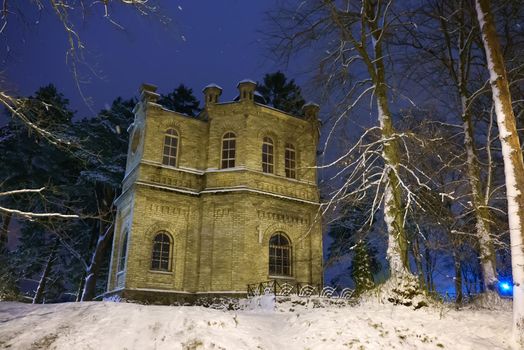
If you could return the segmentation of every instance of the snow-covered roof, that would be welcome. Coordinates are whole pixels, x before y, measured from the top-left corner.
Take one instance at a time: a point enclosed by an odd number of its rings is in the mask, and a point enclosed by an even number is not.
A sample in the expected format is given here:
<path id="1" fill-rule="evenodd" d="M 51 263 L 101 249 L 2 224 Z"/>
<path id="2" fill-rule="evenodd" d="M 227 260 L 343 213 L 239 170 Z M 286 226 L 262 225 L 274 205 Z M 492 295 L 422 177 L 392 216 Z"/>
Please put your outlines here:
<path id="1" fill-rule="evenodd" d="M 242 81 L 238 82 L 237 87 L 237 89 L 239 85 L 244 83 L 248 83 L 256 85 L 258 84 L 254 81 L 249 79 L 243 79 L 245 80 L 240 80 Z"/>
<path id="2" fill-rule="evenodd" d="M 214 83 L 210 83 L 212 84 L 209 84 L 203 88 L 202 92 L 204 92 L 206 89 L 211 88 L 217 88 L 221 90 L 223 89 L 218 85 Z"/>
<path id="3" fill-rule="evenodd" d="M 306 105 L 305 103 L 303 107 L 312 106 L 319 107 L 319 105 L 318 104 L 311 101 L 307 102 Z"/>
<path id="4" fill-rule="evenodd" d="M 260 103 L 267 104 L 267 102 L 263 95 L 259 93 L 259 92 L 255 90 L 254 94 L 255 98 L 255 101 Z"/>
<path id="5" fill-rule="evenodd" d="M 267 103 L 266 99 L 257 91 L 255 90 L 254 94 L 254 98 L 255 102 L 256 102 L 260 104 L 266 105 Z M 233 101 L 239 101 L 240 99 L 240 95 L 236 95 L 233 99 Z"/>

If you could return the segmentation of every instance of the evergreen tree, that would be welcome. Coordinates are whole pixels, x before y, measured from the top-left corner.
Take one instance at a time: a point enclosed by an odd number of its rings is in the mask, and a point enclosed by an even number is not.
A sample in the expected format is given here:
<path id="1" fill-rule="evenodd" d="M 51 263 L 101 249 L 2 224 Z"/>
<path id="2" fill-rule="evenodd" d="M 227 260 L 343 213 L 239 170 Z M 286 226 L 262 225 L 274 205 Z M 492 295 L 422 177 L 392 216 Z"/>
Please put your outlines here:
<path id="1" fill-rule="evenodd" d="M 18 288 L 16 284 L 16 274 L 10 261 L 6 255 L 0 255 L 0 301 L 16 300 L 19 294 Z"/>
<path id="2" fill-rule="evenodd" d="M 85 161 L 84 169 L 80 174 L 76 188 L 76 194 L 79 198 L 79 202 L 84 204 L 84 212 L 88 212 L 93 219 L 82 220 L 87 227 L 88 244 L 84 258 L 86 271 L 84 285 L 78 288 L 82 290 L 82 300 L 90 300 L 97 294 L 97 281 L 100 281 L 99 275 L 107 266 L 113 231 L 112 227 L 115 211 L 113 203 L 119 192 L 121 182 L 124 177 L 128 142 L 128 135 L 127 130 L 134 118 L 132 110 L 136 103 L 135 99 L 125 100 L 119 97 L 112 104 L 111 109 L 101 111 L 98 116 L 90 119 L 84 119 L 75 125 L 75 132 L 78 138 L 84 141 L 79 157 Z"/>
<path id="3" fill-rule="evenodd" d="M 74 167 L 69 153 L 50 144 L 44 140 L 40 134 L 32 133 L 30 128 L 18 119 L 11 119 L 9 123 L 0 130 L 0 174 L 2 191 L 14 190 L 22 188 L 37 188 L 46 187 L 46 195 L 51 196 L 52 193 L 57 192 L 59 186 L 76 179 L 76 175 L 72 174 Z M 69 108 L 69 101 L 50 84 L 36 91 L 35 96 L 25 100 L 23 114 L 29 117 L 31 123 L 63 137 L 70 130 L 73 113 Z M 49 205 L 33 194 L 7 196 L 0 198 L 2 204 L 8 207 L 14 206 L 25 211 L 29 211 Z M 0 251 L 4 248 L 7 242 L 12 215 L 11 213 L 2 213 L 2 226 L 0 232 Z M 48 202 L 57 202 L 56 200 L 49 197 Z"/>
<path id="4" fill-rule="evenodd" d="M 55 300 L 66 291 L 77 290 L 78 281 L 88 278 L 84 293 L 90 300 L 97 292 L 97 281 L 105 281 L 98 275 L 107 269 L 114 211 L 112 204 L 119 190 L 125 169 L 128 138 L 126 130 L 135 117 L 132 111 L 136 101 L 117 98 L 109 109 L 101 111 L 96 117 L 72 123 L 73 112 L 68 109 L 68 101 L 51 84 L 38 90 L 34 97 L 27 99 L 25 114 L 29 116 L 30 122 L 74 142 L 76 146 L 70 148 L 58 147 L 42 140 L 42 134 L 28 132 L 26 124 L 14 119 L 0 131 L 0 175 L 3 179 L 2 190 L 46 187 L 46 196 L 24 195 L 0 197 L 1 203 L 28 211 L 40 211 L 73 212 L 82 215 L 82 220 L 57 220 L 42 218 L 21 222 L 18 249 L 10 254 L 6 250 L 2 257 L 9 274 L 0 271 L 0 275 L 10 276 L 9 280 L 0 276 L 2 285 L 12 285 L 18 280 L 25 278 L 40 280 L 39 296 L 34 300 Z M 9 230 L 10 215 L 3 213 L 1 242 L 5 248 Z M 60 245 L 53 249 L 57 237 Z"/>
<path id="5" fill-rule="evenodd" d="M 288 81 L 284 73 L 277 71 L 278 72 L 264 75 L 263 84 L 258 84 L 257 89 L 269 105 L 288 113 L 296 115 L 302 115 L 302 108 L 305 103 L 305 101 L 301 93 L 301 88 L 297 85 L 293 79 Z"/>
<path id="6" fill-rule="evenodd" d="M 328 249 L 328 259 L 337 259 L 352 252 L 352 247 L 357 239 L 356 236 L 357 232 L 364 230 L 368 217 L 365 208 L 357 204 L 358 205 L 349 205 L 341 210 L 340 218 L 335 221 L 328 234 L 333 240 Z"/>
<path id="7" fill-rule="evenodd" d="M 199 102 L 193 94 L 192 89 L 181 84 L 171 92 L 166 95 L 162 94 L 158 101 L 158 103 L 168 109 L 194 117 L 198 115 L 201 110 L 199 107 Z"/>
<path id="8" fill-rule="evenodd" d="M 25 189 L 46 188 L 41 196 L 32 193 L 3 196 L 0 199 L 2 206 L 28 212 L 48 212 L 55 211 L 68 212 L 69 196 L 67 192 L 68 186 L 76 181 L 78 170 L 71 152 L 66 152 L 63 147 L 59 148 L 49 143 L 42 134 L 31 132 L 32 128 L 18 119 L 11 119 L 9 123 L 2 128 L 0 142 L 0 174 L 2 191 Z M 29 278 L 39 278 L 43 267 L 42 260 L 48 249 L 48 242 L 55 233 L 48 227 L 54 221 L 49 218 L 35 218 L 30 221 L 20 220 L 19 248 L 9 253 L 7 246 L 13 214 L 9 212 L 3 212 L 0 236 L 1 264 L 12 273 L 9 280 L 0 279 L 0 284 L 15 286 L 20 279 Z M 28 117 L 29 122 L 62 138 L 70 131 L 73 113 L 69 108 L 69 101 L 50 84 L 37 90 L 34 96 L 24 99 L 23 114 Z M 66 275 L 61 275 L 55 281 L 67 280 Z M 52 282 L 48 287 L 57 284 Z"/>
<path id="9" fill-rule="evenodd" d="M 46 132 L 53 133 L 55 138 L 59 138 L 63 136 L 62 132 L 66 130 L 72 119 L 74 112 L 69 109 L 69 100 L 61 93 L 57 89 L 52 83 L 39 88 L 34 95 L 26 98 L 19 98 L 19 113 L 22 117 L 9 119 L 8 128 L 17 134 L 24 133 L 31 135 L 35 127 L 45 132 L 39 136 L 32 137 L 32 141 L 39 142 L 40 139 Z"/>
<path id="10" fill-rule="evenodd" d="M 355 245 L 354 250 L 354 255 L 350 270 L 351 270 L 351 276 L 355 284 L 355 291 L 356 295 L 360 295 L 365 291 L 369 290 L 374 287 L 373 271 L 372 260 L 370 254 L 370 249 L 367 243 L 363 240 L 359 240 Z"/>
<path id="11" fill-rule="evenodd" d="M 332 226 L 328 234 L 333 240 L 328 248 L 328 265 L 340 261 L 343 257 L 352 256 L 352 261 L 348 269 L 351 277 L 356 286 L 355 291 L 358 295 L 374 286 L 373 275 L 380 271 L 381 265 L 377 258 L 377 253 L 376 249 L 369 245 L 369 235 L 374 223 L 369 224 L 369 210 L 370 204 L 363 200 L 357 203 L 346 203 L 339 213 L 340 217 Z"/>

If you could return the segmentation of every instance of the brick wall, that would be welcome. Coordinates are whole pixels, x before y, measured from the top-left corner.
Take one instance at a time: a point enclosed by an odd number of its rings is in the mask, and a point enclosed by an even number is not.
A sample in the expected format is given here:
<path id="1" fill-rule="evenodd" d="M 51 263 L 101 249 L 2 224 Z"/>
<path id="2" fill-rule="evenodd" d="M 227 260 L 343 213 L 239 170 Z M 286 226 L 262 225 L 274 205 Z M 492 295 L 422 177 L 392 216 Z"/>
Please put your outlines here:
<path id="1" fill-rule="evenodd" d="M 198 120 L 162 108 L 154 103 L 142 101 L 137 107 L 128 156 L 126 176 L 121 197 L 117 201 L 118 210 L 108 291 L 118 290 L 116 268 L 124 230 L 130 231 L 125 272 L 125 289 L 157 290 L 195 292 L 244 291 L 247 284 L 268 280 L 269 240 L 274 232 L 282 231 L 290 238 L 292 246 L 293 278 L 301 282 L 322 283 L 322 250 L 321 223 L 317 214 L 319 197 L 314 166 L 316 162 L 317 124 L 247 101 L 209 105 Z M 172 238 L 172 264 L 169 272 L 151 271 L 152 239 L 159 231 L 166 231 Z M 237 135 L 236 169 L 220 170 L 222 136 L 231 130 Z M 179 148 L 176 168 L 161 165 L 165 130 L 174 128 L 179 134 Z M 262 139 L 270 136 L 274 142 L 274 174 L 262 174 L 261 159 Z M 297 151 L 297 179 L 286 179 L 284 165 L 285 143 L 292 143 Z M 133 140 L 135 134 L 140 137 Z"/>

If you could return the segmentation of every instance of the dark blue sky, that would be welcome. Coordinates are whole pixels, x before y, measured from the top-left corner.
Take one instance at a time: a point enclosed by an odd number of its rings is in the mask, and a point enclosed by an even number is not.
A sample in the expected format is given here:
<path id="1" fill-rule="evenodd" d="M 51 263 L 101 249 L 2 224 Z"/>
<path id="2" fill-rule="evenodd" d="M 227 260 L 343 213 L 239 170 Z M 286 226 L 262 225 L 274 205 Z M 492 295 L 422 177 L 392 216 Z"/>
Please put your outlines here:
<path id="1" fill-rule="evenodd" d="M 19 10 L 10 14 L 6 35 L 0 37 L 0 62 L 7 86 L 15 94 L 25 96 L 30 95 L 41 86 L 52 83 L 71 101 L 71 108 L 78 111 L 77 117 L 89 117 L 111 103 L 118 96 L 128 98 L 136 95 L 140 84 L 146 82 L 157 85 L 160 92 L 167 93 L 182 82 L 192 88 L 197 98 L 202 99 L 201 88 L 210 83 L 216 83 L 224 88 L 222 100 L 231 100 L 236 94 L 236 82 L 246 78 L 260 81 L 265 73 L 281 70 L 305 87 L 308 58 L 303 56 L 290 67 L 274 61 L 263 32 L 268 31 L 265 12 L 275 9 L 276 0 L 251 1 L 239 0 L 159 0 L 161 15 L 170 19 L 171 23 L 166 26 L 158 16 L 142 16 L 128 6 L 114 6 L 110 13 L 113 19 L 126 29 L 120 30 L 103 17 L 103 8 L 99 5 L 89 8 L 84 18 L 77 17 L 75 21 L 76 28 L 85 46 L 85 65 L 80 65 L 81 92 L 92 101 L 90 109 L 82 99 L 69 65 L 66 63 L 67 39 L 63 26 L 50 8 L 45 8 L 40 12 L 34 10 L 35 6 L 30 0 L 15 0 Z M 375 119 L 371 115 L 371 109 L 367 105 L 352 116 L 353 124 L 348 133 L 353 134 L 360 132 L 360 124 L 366 124 Z M 307 99 L 316 93 L 306 87 L 303 91 Z M 338 272 L 336 268 L 326 274 L 326 281 Z M 334 154 L 338 151 L 334 145 L 328 151 Z M 325 114 L 329 107 L 325 105 L 321 107 Z"/>
<path id="2" fill-rule="evenodd" d="M 93 111 L 98 111 L 118 96 L 129 97 L 135 95 L 141 82 L 148 82 L 159 86 L 160 92 L 167 92 L 182 82 L 194 89 L 196 97 L 201 99 L 201 89 L 209 83 L 214 82 L 224 87 L 223 100 L 232 99 L 236 92 L 236 83 L 245 78 L 260 80 L 264 74 L 281 69 L 296 79 L 297 68 L 294 72 L 281 64 L 275 63 L 270 57 L 262 33 L 266 29 L 265 12 L 274 7 L 274 1 L 243 1 L 239 0 L 209 1 L 158 1 L 162 7 L 161 14 L 171 19 L 171 23 L 165 26 L 157 16 L 143 17 L 133 10 L 120 5 L 113 8 L 111 13 L 114 20 L 125 27 L 123 31 L 104 19 L 101 6 L 91 8 L 84 19 L 75 21 L 79 33 L 86 47 L 86 65 L 81 66 L 82 92 L 92 100 Z M 19 5 L 24 16 L 13 14 L 8 25 L 7 39 L 2 42 L 8 55 L 3 54 L 3 69 L 10 87 L 17 95 L 31 95 L 38 87 L 52 82 L 71 100 L 72 106 L 83 117 L 92 114 L 82 99 L 66 61 L 67 39 L 63 28 L 50 8 L 45 9 L 40 13 L 31 10 L 32 4 L 28 3 Z"/>

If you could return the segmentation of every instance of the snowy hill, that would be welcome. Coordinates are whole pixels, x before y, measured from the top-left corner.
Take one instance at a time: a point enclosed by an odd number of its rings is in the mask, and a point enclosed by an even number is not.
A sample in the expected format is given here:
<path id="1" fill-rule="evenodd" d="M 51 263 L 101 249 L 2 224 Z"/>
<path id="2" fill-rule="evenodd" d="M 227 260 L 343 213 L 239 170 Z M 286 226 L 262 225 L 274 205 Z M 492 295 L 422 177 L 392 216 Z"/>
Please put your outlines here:
<path id="1" fill-rule="evenodd" d="M 507 349 L 511 323 L 511 313 L 506 311 L 470 310 L 457 311 L 450 308 L 426 308 L 415 311 L 407 307 L 372 303 L 351 306 L 319 308 L 312 304 L 302 306 L 287 302 L 279 305 L 276 311 L 251 310 L 225 311 L 193 306 L 182 307 L 168 306 L 149 306 L 126 303 L 100 302 L 33 305 L 9 302 L 0 302 L 0 349 L 216 349 L 438 349 Z"/>

